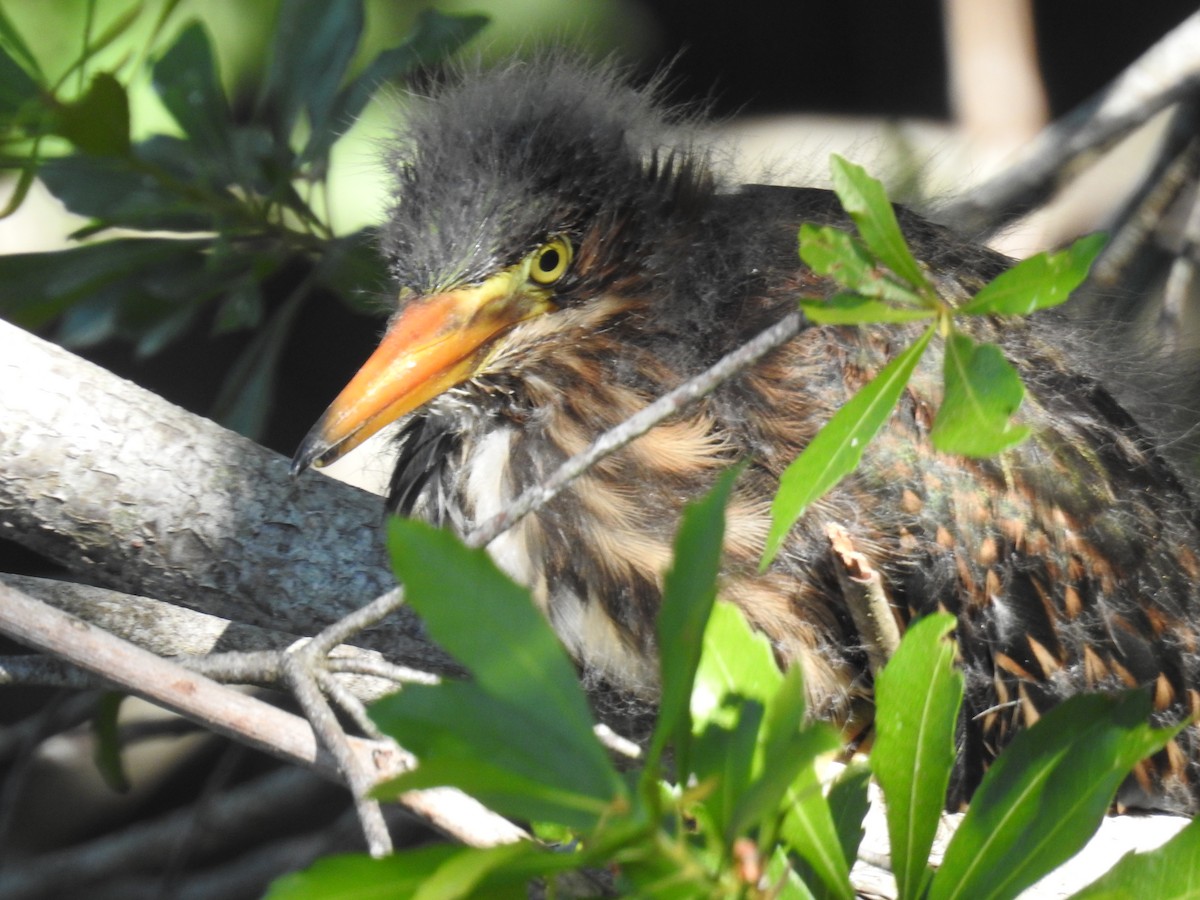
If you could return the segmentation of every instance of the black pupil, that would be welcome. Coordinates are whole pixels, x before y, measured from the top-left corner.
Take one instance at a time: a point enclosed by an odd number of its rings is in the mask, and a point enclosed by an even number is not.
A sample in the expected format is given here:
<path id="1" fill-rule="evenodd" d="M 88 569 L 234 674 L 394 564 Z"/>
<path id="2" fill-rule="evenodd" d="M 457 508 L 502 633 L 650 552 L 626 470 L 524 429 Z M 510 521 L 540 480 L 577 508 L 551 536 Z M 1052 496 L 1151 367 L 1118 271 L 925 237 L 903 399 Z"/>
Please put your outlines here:
<path id="1" fill-rule="evenodd" d="M 558 250 L 553 248 L 547 248 L 541 255 L 539 261 L 539 266 L 542 272 L 551 272 L 555 270 L 559 264 L 560 258 L 560 254 Z"/>

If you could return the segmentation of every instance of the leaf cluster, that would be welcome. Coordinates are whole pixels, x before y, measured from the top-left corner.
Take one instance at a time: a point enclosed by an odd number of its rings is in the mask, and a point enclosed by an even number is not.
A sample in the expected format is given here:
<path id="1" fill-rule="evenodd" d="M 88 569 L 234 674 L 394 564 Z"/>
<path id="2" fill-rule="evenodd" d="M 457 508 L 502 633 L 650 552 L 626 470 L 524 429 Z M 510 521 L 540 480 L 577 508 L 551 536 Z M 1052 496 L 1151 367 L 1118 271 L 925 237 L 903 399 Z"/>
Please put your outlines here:
<path id="1" fill-rule="evenodd" d="M 963 693 L 949 614 L 937 614 L 914 623 L 877 681 L 877 739 L 867 765 L 855 761 L 831 777 L 829 761 L 841 743 L 829 725 L 807 720 L 801 671 L 779 672 L 769 647 L 732 606 L 716 601 L 716 566 L 734 469 L 683 515 L 659 621 L 662 683 L 660 715 L 646 754 L 634 771 L 619 773 L 601 746 L 568 658 L 529 596 L 499 571 L 484 551 L 464 548 L 452 535 L 419 522 L 393 520 L 388 541 L 395 569 L 434 637 L 471 669 L 472 681 L 410 687 L 373 707 L 375 723 L 421 757 L 419 768 L 378 789 L 380 796 L 421 787 L 454 785 L 550 839 L 482 849 L 441 845 L 406 851 L 380 861 L 362 856 L 331 857 L 275 883 L 272 900 L 308 897 L 525 897 L 529 881 L 540 878 L 550 890 L 569 870 L 604 869 L 615 873 L 620 896 L 668 898 L 853 898 L 849 873 L 861 842 L 871 773 L 882 789 L 900 898 L 1013 897 L 1078 851 L 1098 827 L 1123 778 L 1137 761 L 1159 749 L 1177 730 L 1150 727 L 1151 698 L 1143 691 L 1073 697 L 1019 735 L 990 769 L 935 874 L 928 861 L 955 758 L 955 729 Z M 1130 855 L 1079 897 L 1138 895 L 1148 871 L 1156 881 L 1156 897 L 1189 897 L 1191 864 L 1200 850 L 1200 829 L 1195 822 L 1157 851 Z"/>
<path id="2" fill-rule="evenodd" d="M 135 2 L 99 35 L 85 34 L 80 54 L 59 78 L 50 82 L 14 25 L 0 13 L 0 165 L 18 172 L 17 188 L 4 214 L 17 210 L 36 176 L 67 209 L 89 220 L 72 238 L 93 240 L 61 251 L 0 256 L 0 314 L 33 331 L 55 326 L 55 339 L 66 346 L 83 347 L 114 337 L 131 340 L 140 356 L 156 354 L 182 335 L 206 322 L 214 335 L 247 330 L 255 336 L 229 371 L 214 417 L 246 434 L 256 435 L 267 410 L 277 361 L 299 306 L 320 289 L 358 306 L 385 283 L 370 228 L 338 236 L 328 220 L 324 198 L 331 151 L 380 86 L 454 50 L 482 28 L 483 18 L 423 12 L 409 40 L 355 67 L 365 22 L 362 0 L 284 0 L 280 7 L 261 84 L 252 99 L 234 104 L 223 88 L 214 49 L 202 24 L 188 23 L 147 63 L 153 91 L 179 131 L 132 140 L 129 87 L 139 70 L 127 61 L 110 71 L 90 71 L 98 52 L 124 36 L 144 12 Z M 270 304 L 262 285 L 286 270 L 300 271 L 282 304 Z M 165 3 L 153 27 L 151 45 L 157 44 L 178 3 Z"/>
<path id="3" fill-rule="evenodd" d="M 1025 395 L 1021 378 L 996 344 L 978 342 L 956 324 L 964 316 L 1025 315 L 1061 304 L 1082 283 L 1106 239 L 1101 234 L 1086 236 L 1061 252 L 1038 254 L 1015 265 L 978 291 L 970 301 L 957 308 L 946 301 L 909 250 L 882 185 L 858 166 L 836 155 L 832 157 L 833 186 L 859 234 L 855 236 L 836 228 L 802 225 L 799 235 L 799 256 L 817 273 L 834 279 L 844 290 L 828 299 L 803 299 L 800 305 L 808 319 L 817 324 L 859 325 L 923 321 L 931 323 L 911 345 L 894 357 L 832 417 L 784 473 L 772 509 L 772 521 L 762 562 L 764 570 L 806 509 L 858 466 L 867 445 L 885 424 L 935 334 L 944 338 L 943 370 L 944 392 L 929 438 L 940 452 L 978 457 L 999 453 L 1027 439 L 1030 430 L 1012 420 Z"/>

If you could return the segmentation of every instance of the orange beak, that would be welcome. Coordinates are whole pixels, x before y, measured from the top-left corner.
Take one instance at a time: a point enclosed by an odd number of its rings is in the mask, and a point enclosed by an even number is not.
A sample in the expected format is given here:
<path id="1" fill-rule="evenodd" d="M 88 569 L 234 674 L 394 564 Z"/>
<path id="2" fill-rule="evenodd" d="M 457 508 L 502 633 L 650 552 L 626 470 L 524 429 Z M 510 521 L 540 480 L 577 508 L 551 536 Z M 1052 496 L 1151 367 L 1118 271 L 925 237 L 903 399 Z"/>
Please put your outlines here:
<path id="1" fill-rule="evenodd" d="M 486 360 L 496 339 L 517 324 L 554 309 L 546 293 L 530 289 L 520 269 L 504 271 L 478 285 L 413 300 L 392 324 L 377 349 L 304 438 L 292 463 L 292 474 L 331 463 L 392 422 L 474 375 Z"/>

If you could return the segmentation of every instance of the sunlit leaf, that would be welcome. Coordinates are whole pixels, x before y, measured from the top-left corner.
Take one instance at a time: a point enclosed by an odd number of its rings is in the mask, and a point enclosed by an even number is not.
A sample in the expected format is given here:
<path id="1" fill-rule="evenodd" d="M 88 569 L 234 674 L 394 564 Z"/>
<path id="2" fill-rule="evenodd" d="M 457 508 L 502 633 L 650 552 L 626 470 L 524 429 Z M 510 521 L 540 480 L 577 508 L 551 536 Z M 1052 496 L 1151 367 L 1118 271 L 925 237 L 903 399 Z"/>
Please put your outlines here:
<path id="1" fill-rule="evenodd" d="M 829 879 L 835 883 L 844 880 L 849 869 L 837 860 L 841 857 L 840 846 L 825 797 L 821 793 L 816 773 L 816 764 L 819 758 L 833 753 L 841 748 L 842 741 L 833 729 L 818 723 L 802 728 L 800 719 L 787 722 L 790 727 L 772 741 L 765 749 L 761 766 L 753 779 L 734 801 L 726 838 L 731 841 L 739 835 L 759 826 L 775 816 L 780 808 L 789 809 L 791 815 L 797 815 L 796 807 L 811 799 L 821 806 L 820 814 L 823 824 L 822 843 L 827 847 L 819 855 L 836 861 L 829 871 Z M 809 847 L 795 847 L 796 851 L 806 857 L 814 855 Z M 808 776 L 800 780 L 801 770 L 811 770 Z M 772 720 L 769 716 L 763 726 L 770 729 Z M 785 803 L 785 798 L 790 798 L 791 804 Z"/>
<path id="2" fill-rule="evenodd" d="M 534 607 L 528 592 L 502 574 L 485 551 L 465 548 L 453 535 L 416 521 L 393 519 L 389 524 L 389 546 L 396 571 L 405 587 L 406 601 L 420 613 L 432 637 L 471 670 L 479 689 L 522 719 L 527 739 L 539 742 L 537 752 L 558 754 L 571 765 L 574 790 L 608 800 L 624 791 L 604 749 L 593 735 L 593 720 L 573 666 L 542 615 Z"/>
<path id="3" fill-rule="evenodd" d="M 828 802 L 844 858 L 848 861 L 856 860 L 862 839 L 865 835 L 864 820 L 870 806 L 868 789 L 870 784 L 871 772 L 869 766 L 853 761 L 829 788 Z"/>
<path id="4" fill-rule="evenodd" d="M 1107 235 L 1096 233 L 1079 239 L 1064 251 L 1040 253 L 1017 264 L 983 287 L 972 299 L 960 309 L 960 314 L 989 314 L 1024 315 L 1061 304 L 1086 278 L 1092 264 L 1106 243 Z"/>
<path id="5" fill-rule="evenodd" d="M 850 900 L 855 894 L 849 880 L 850 861 L 844 855 L 840 836 L 829 803 L 822 790 L 815 767 L 805 766 L 800 769 L 800 776 L 789 790 L 786 800 L 786 811 L 781 828 L 781 838 L 793 852 L 801 857 L 822 886 L 822 895 Z M 815 728 L 826 731 L 825 740 L 831 745 L 837 745 L 837 736 L 828 726 L 819 724 Z"/>
<path id="6" fill-rule="evenodd" d="M 931 327 L 913 344 L 895 357 L 865 386 L 840 408 L 782 475 L 779 490 L 772 504 L 772 521 L 761 565 L 762 570 L 772 561 L 791 528 L 811 503 L 820 498 L 858 465 L 866 446 L 887 420 L 933 334 Z"/>
<path id="7" fill-rule="evenodd" d="M 815 900 L 813 893 L 796 872 L 791 868 L 787 854 L 782 846 L 777 846 L 771 856 L 767 869 L 767 877 L 768 883 L 775 886 L 777 893 L 771 895 L 778 900 Z"/>
<path id="8" fill-rule="evenodd" d="M 978 344 L 962 332 L 953 332 L 945 342 L 944 371 L 945 393 L 930 435 L 933 445 L 942 452 L 974 456 L 989 456 L 1014 446 L 1027 438 L 1030 432 L 1028 427 L 1015 424 L 1010 420 L 1023 400 L 1025 389 L 1020 377 L 995 344 Z"/>
<path id="9" fill-rule="evenodd" d="M 43 77 L 40 65 L 21 35 L 1 6 L 0 8 L 0 54 L 11 55 L 19 65 L 31 72 L 39 78 Z M 7 83 L 5 66 L 0 62 L 0 82 L 6 89 L 15 86 Z"/>
<path id="10" fill-rule="evenodd" d="M 673 743 L 680 766 L 686 771 L 688 745 L 691 732 L 689 706 L 695 675 L 700 659 L 706 622 L 716 597 L 716 582 L 721 563 L 725 509 L 734 481 L 743 469 L 739 466 L 722 474 L 713 487 L 703 498 L 685 507 L 674 545 L 673 563 L 664 578 L 663 601 L 657 624 L 660 652 L 661 686 L 658 719 L 645 765 L 649 777 L 657 776 L 657 762 L 669 740 Z"/>
<path id="11" fill-rule="evenodd" d="M 899 281 L 876 260 L 859 239 L 840 229 L 803 223 L 800 228 L 799 237 L 800 257 L 817 273 L 831 278 L 857 294 L 899 304 L 920 305 L 926 302 L 913 288 Z M 921 313 L 921 317 L 929 317 L 931 310 Z M 889 321 L 887 318 L 873 321 Z"/>
<path id="12" fill-rule="evenodd" d="M 1106 873 L 1094 882 L 1072 896 L 1072 900 L 1126 900 L 1133 897 L 1144 897 L 1156 900 L 1200 900 L 1200 818 L 1193 820 L 1177 834 L 1159 848 L 1140 853 L 1128 852 Z"/>
<path id="13" fill-rule="evenodd" d="M 535 845 L 512 844 L 492 851 L 461 847 L 442 843 L 400 852 L 382 859 L 373 859 L 365 855 L 329 856 L 318 860 L 306 870 L 285 875 L 274 881 L 265 896 L 270 900 L 368 900 L 386 898 L 413 898 L 428 884 L 436 883 L 448 873 L 452 878 L 461 876 L 464 859 L 491 853 L 490 865 L 474 862 L 477 872 L 498 866 L 518 853 L 537 852 Z M 450 898 L 458 895 L 443 892 L 442 897 Z M 467 884 L 479 883 L 468 877 Z"/>
<path id="14" fill-rule="evenodd" d="M 380 701 L 370 711 L 376 723 L 419 757 L 419 767 L 375 789 L 378 796 L 389 796 L 397 792 L 426 787 L 454 786 L 468 793 L 499 813 L 518 818 L 554 821 L 579 830 L 591 830 L 623 794 L 613 771 L 603 766 L 577 765 L 568 752 L 583 741 L 568 734 L 566 746 L 558 743 L 565 731 L 547 727 L 545 718 L 498 699 L 469 681 L 432 686 L 418 685 Z"/>
<path id="15" fill-rule="evenodd" d="M 727 695 L 756 701 L 765 709 L 784 678 L 776 663 L 769 643 L 764 636 L 751 630 L 744 617 L 736 607 L 726 602 L 718 602 L 713 607 L 704 632 L 703 650 L 696 674 L 690 701 L 690 709 L 694 730 L 698 731 L 710 722 L 728 726 L 734 719 L 722 702 Z"/>
<path id="16" fill-rule="evenodd" d="M 822 325 L 854 325 L 876 323 L 900 323 L 930 319 L 935 314 L 933 310 L 901 307 L 883 301 L 854 294 L 838 294 L 828 299 L 805 299 L 800 301 L 800 307 L 809 321 Z"/>
<path id="17" fill-rule="evenodd" d="M 837 154 L 832 154 L 831 161 L 833 187 L 843 207 L 853 220 L 866 246 L 897 275 L 914 286 L 925 286 L 926 279 L 908 247 L 900 228 L 893 208 L 881 183 L 866 173 L 862 167 L 849 162 Z"/>
<path id="18" fill-rule="evenodd" d="M 829 226 L 817 226 L 810 223 L 802 223 L 799 232 L 799 251 L 801 259 L 815 272 L 832 278 L 841 284 L 855 290 L 877 269 L 877 264 L 861 241 L 843 230 Z"/>
<path id="19" fill-rule="evenodd" d="M 1095 832 L 1121 783 L 1135 763 L 1161 748 L 1178 729 L 1153 729 L 1149 724 L 1152 706 L 1145 689 L 1118 695 L 1078 694 L 1044 714 L 1033 727 L 1018 734 L 987 772 L 951 842 L 930 887 L 929 900 L 969 899 L 986 900 L 1013 897 L 1078 852 Z"/>
<path id="20" fill-rule="evenodd" d="M 944 806 L 956 754 L 955 730 L 963 693 L 963 677 L 955 667 L 956 646 L 949 634 L 956 624 L 955 616 L 935 613 L 911 624 L 898 649 L 876 679 L 875 741 L 869 761 L 885 796 L 892 862 L 901 898 L 918 898 L 929 875 L 927 860 Z"/>

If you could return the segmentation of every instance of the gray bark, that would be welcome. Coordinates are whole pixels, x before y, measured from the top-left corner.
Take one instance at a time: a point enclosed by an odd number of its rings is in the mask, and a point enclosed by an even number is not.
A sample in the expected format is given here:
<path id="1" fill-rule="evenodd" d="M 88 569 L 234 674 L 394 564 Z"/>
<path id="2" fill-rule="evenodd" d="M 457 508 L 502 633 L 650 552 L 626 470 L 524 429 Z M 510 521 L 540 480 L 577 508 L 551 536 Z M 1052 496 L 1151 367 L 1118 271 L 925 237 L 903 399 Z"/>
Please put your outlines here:
<path id="1" fill-rule="evenodd" d="M 88 582 L 183 605 L 227 619 L 307 635 L 395 586 L 382 545 L 380 499 L 314 472 L 293 480 L 282 457 L 9 324 L 0 321 L 0 403 L 7 424 L 0 430 L 0 535 L 63 565 Z M 362 637 L 361 644 L 404 656 L 407 647 L 422 657 L 419 621 L 405 610 Z"/>

